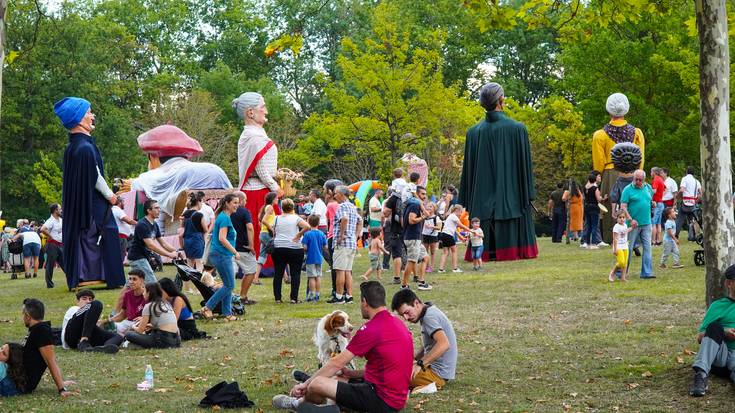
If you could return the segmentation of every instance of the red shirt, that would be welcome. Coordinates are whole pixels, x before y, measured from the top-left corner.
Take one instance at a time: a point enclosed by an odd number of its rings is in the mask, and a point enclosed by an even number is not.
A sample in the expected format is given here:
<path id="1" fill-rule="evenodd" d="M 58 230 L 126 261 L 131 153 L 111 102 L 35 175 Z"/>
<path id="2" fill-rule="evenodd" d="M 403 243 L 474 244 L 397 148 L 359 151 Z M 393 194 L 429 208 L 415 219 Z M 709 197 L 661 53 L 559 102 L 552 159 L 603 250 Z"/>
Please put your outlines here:
<path id="1" fill-rule="evenodd" d="M 328 222 L 328 231 L 327 238 L 333 238 L 334 222 L 334 218 L 336 214 L 337 208 L 338 210 L 340 204 L 332 200 L 327 206 L 327 211 L 326 215 Z"/>
<path id="2" fill-rule="evenodd" d="M 412 335 L 403 322 L 386 310 L 379 312 L 359 329 L 348 345 L 346 349 L 355 355 L 366 359 L 364 380 L 375 385 L 377 395 L 387 404 L 397 410 L 401 410 L 407 401 L 413 364 L 413 342 Z"/>
<path id="3" fill-rule="evenodd" d="M 664 180 L 660 176 L 656 175 L 653 179 L 652 183 L 652 187 L 655 192 L 652 199 L 653 201 L 658 203 L 662 202 L 662 198 L 666 189 Z"/>
<path id="4" fill-rule="evenodd" d="M 136 318 L 141 316 L 143 308 L 146 304 L 146 300 L 143 294 L 136 296 L 132 290 L 129 290 L 124 293 L 122 307 L 125 311 L 126 316 L 127 320 L 133 321 Z"/>

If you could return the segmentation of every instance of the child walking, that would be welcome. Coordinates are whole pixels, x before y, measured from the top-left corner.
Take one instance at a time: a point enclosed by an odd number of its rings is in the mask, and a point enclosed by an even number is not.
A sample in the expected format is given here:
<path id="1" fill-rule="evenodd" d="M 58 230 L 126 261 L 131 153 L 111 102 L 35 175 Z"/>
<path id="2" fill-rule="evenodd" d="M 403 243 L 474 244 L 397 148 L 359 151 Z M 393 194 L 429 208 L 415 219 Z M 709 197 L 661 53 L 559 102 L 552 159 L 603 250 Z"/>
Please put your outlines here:
<path id="1" fill-rule="evenodd" d="M 471 253 L 473 260 L 473 270 L 477 271 L 481 270 L 482 266 L 482 256 L 484 249 L 483 243 L 484 237 L 483 231 L 480 227 L 480 219 L 476 217 L 471 220 L 471 224 L 472 228 L 470 232 L 470 243 Z"/>
<path id="2" fill-rule="evenodd" d="M 621 275 L 620 277 L 621 281 L 626 282 L 627 265 L 629 257 L 629 252 L 628 235 L 632 228 L 628 228 L 625 221 L 625 214 L 620 211 L 617 216 L 617 221 L 613 228 L 613 254 L 616 258 L 616 261 L 608 277 L 608 281 L 613 282 L 615 281 L 615 273 L 619 270 Z"/>
<path id="3" fill-rule="evenodd" d="M 676 223 L 677 211 L 671 207 L 666 207 L 663 213 L 666 220 L 664 230 L 663 247 L 664 245 L 663 253 L 660 262 L 660 269 L 666 269 L 667 267 L 668 256 L 672 256 L 672 263 L 671 268 L 678 269 L 684 267 L 680 262 L 679 246 L 679 241 L 676 235 Z"/>
<path id="4" fill-rule="evenodd" d="M 369 246 L 369 250 L 368 257 L 369 255 L 370 266 L 366 272 L 360 277 L 364 280 L 368 280 L 373 271 L 376 271 L 377 280 L 381 280 L 382 263 L 381 254 L 390 254 L 384 247 L 384 243 L 382 237 L 381 228 L 375 227 L 370 229 L 371 240 Z"/>
<path id="5" fill-rule="evenodd" d="M 312 228 L 302 236 L 301 242 L 306 253 L 306 271 L 308 283 L 307 302 L 318 302 L 320 298 L 320 291 L 322 271 L 323 251 L 327 245 L 327 239 L 325 234 L 318 229 L 320 216 L 312 214 L 308 217 L 307 222 Z"/>

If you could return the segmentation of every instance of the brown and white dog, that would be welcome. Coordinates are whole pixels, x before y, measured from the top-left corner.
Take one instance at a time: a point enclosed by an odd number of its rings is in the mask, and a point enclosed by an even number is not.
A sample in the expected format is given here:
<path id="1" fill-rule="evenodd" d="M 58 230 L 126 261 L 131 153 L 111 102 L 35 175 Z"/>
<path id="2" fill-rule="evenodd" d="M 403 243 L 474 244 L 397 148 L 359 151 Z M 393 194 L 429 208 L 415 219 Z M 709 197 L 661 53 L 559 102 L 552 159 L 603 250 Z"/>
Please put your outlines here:
<path id="1" fill-rule="evenodd" d="M 330 359 L 338 354 L 346 348 L 352 333 L 353 327 L 349 322 L 349 315 L 340 309 L 333 312 L 322 317 L 318 323 L 313 339 L 318 349 L 317 356 L 320 367 L 326 364 Z"/>

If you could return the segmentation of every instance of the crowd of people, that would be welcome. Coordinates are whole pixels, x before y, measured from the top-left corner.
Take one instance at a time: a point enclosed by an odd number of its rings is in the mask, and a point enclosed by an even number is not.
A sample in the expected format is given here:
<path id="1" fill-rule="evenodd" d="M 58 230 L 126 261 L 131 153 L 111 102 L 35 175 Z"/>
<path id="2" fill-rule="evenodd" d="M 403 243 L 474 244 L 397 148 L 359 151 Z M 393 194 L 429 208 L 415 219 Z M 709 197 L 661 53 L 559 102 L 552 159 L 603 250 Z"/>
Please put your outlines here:
<path id="1" fill-rule="evenodd" d="M 559 183 L 548 199 L 548 212 L 552 222 L 552 242 L 561 243 L 565 233 L 569 242 L 579 242 L 580 248 L 595 249 L 611 246 L 603 240 L 600 228 L 601 214 L 609 214 L 617 221 L 611 232 L 613 252 L 616 256 L 616 263 L 609 277 L 610 281 L 614 281 L 614 275 L 624 281 L 631 258 L 628 249 L 633 249 L 634 255 L 642 257 L 641 278 L 655 278 L 652 247 L 663 246 L 658 268 L 683 268 L 679 252 L 679 233 L 686 227 L 689 241 L 696 241 L 696 232 L 701 230 L 695 215 L 702 195 L 702 185 L 694 176 L 694 168 L 689 166 L 679 184 L 670 176 L 667 168 L 652 167 L 649 184 L 646 180 L 646 173 L 642 170 L 620 175 L 610 193 L 602 196 L 600 186 L 601 174 L 595 170 L 590 173 L 583 187 L 572 179 Z M 609 201 L 611 210 L 604 206 L 603 201 Z"/>

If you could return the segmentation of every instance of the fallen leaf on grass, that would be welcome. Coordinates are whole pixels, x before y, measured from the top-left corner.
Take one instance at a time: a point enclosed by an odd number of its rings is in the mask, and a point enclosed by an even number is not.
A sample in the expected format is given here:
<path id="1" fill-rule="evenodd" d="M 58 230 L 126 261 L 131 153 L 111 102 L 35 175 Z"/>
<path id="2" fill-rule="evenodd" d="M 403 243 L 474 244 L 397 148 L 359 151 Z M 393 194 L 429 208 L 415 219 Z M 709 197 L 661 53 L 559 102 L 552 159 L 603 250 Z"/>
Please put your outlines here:
<path id="1" fill-rule="evenodd" d="M 640 375 L 643 377 L 649 378 L 653 376 L 653 375 L 650 371 L 646 371 Z"/>
<path id="2" fill-rule="evenodd" d="M 107 387 L 112 388 L 120 388 L 120 384 L 116 383 L 112 383 Z"/>
<path id="3" fill-rule="evenodd" d="M 224 357 L 224 361 L 231 361 L 232 359 L 232 357 L 228 355 L 225 355 Z"/>
<path id="4" fill-rule="evenodd" d="M 296 366 L 293 364 L 287 364 L 283 366 L 288 370 L 290 370 L 294 368 Z"/>
<path id="5" fill-rule="evenodd" d="M 684 362 L 684 361 L 683 357 L 679 356 L 676 358 L 676 362 L 679 364 L 683 364 Z"/>
<path id="6" fill-rule="evenodd" d="M 694 351 L 690 350 L 687 348 L 686 347 L 683 351 L 684 354 L 687 355 L 692 355 L 697 354 Z"/>
<path id="7" fill-rule="evenodd" d="M 112 401 L 108 400 L 101 400 L 101 402 L 105 405 L 111 405 L 112 403 Z"/>
<path id="8" fill-rule="evenodd" d="M 172 390 L 168 388 L 157 388 L 153 390 L 155 391 L 153 392 L 158 393 L 166 393 Z"/>
<path id="9" fill-rule="evenodd" d="M 640 386 L 639 385 L 638 383 L 628 383 L 627 385 L 630 390 L 631 388 L 631 390 L 636 388 Z"/>
<path id="10" fill-rule="evenodd" d="M 564 411 L 568 411 L 571 410 L 571 405 L 565 402 L 563 404 L 562 402 L 562 407 Z"/>
<path id="11" fill-rule="evenodd" d="M 625 319 L 624 322 L 625 325 L 629 325 L 633 322 L 629 319 Z"/>
<path id="12" fill-rule="evenodd" d="M 294 353 L 293 350 L 289 349 L 284 349 L 279 353 L 280 357 L 288 357 L 292 358 L 294 357 Z"/>
<path id="13" fill-rule="evenodd" d="M 574 392 L 573 393 L 569 393 L 570 396 L 574 398 L 576 398 L 578 394 L 579 393 Z"/>

